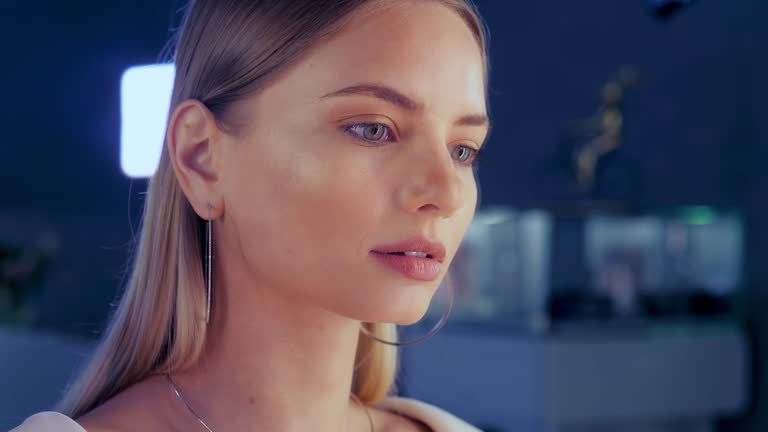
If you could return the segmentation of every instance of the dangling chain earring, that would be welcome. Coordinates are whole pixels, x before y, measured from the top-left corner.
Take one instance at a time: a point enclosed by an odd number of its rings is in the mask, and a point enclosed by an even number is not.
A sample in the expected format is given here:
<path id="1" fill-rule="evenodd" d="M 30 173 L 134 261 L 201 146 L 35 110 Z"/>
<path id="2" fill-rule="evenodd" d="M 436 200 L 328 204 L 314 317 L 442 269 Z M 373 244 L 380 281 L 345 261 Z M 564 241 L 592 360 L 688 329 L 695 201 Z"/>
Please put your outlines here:
<path id="1" fill-rule="evenodd" d="M 455 295 L 449 274 L 447 274 L 445 279 L 448 291 L 448 303 L 444 312 L 437 324 L 426 334 L 415 339 L 404 341 L 388 341 L 380 338 L 372 334 L 366 327 L 362 323 L 359 330 L 368 337 L 376 341 L 387 345 L 398 346 L 404 346 L 416 344 L 433 336 L 444 326 L 448 319 L 452 308 Z"/>
<path id="2" fill-rule="evenodd" d="M 207 238 L 206 247 L 206 268 L 205 275 L 207 292 L 206 301 L 206 311 L 205 320 L 207 325 L 210 320 L 211 299 L 212 277 L 212 247 L 211 206 L 208 204 L 208 219 L 206 223 L 206 234 Z"/>

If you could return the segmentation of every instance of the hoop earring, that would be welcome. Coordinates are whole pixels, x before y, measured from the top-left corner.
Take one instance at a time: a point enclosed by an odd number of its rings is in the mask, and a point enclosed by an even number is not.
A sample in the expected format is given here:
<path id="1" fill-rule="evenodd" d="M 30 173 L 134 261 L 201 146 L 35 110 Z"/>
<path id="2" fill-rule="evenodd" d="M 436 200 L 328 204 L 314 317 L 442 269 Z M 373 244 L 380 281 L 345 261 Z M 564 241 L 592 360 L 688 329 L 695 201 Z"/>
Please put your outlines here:
<path id="1" fill-rule="evenodd" d="M 212 238 L 211 215 L 211 206 L 208 204 L 208 219 L 206 223 L 206 235 L 207 239 L 206 244 L 206 266 L 205 275 L 207 292 L 206 299 L 206 308 L 205 321 L 207 325 L 210 320 L 211 299 L 212 283 Z"/>
<path id="2" fill-rule="evenodd" d="M 415 339 L 404 341 L 388 341 L 380 338 L 374 335 L 361 323 L 360 327 L 360 331 L 369 338 L 384 344 L 394 346 L 404 346 L 416 344 L 430 338 L 436 334 L 446 323 L 450 314 L 453 305 L 455 293 L 450 278 L 450 274 L 446 274 L 446 281 L 448 292 L 448 303 L 445 310 L 437 324 L 427 333 Z"/>

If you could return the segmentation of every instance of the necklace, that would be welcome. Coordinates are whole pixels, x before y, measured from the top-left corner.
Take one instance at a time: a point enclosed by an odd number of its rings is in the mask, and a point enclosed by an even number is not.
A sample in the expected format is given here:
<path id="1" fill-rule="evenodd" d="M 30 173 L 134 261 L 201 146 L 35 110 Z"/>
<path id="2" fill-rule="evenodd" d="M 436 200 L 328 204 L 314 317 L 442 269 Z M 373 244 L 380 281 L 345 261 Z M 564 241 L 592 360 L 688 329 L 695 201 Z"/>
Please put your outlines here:
<path id="1" fill-rule="evenodd" d="M 198 421 L 208 432 L 214 432 L 196 413 L 183 397 L 169 373 L 164 373 L 165 376 L 168 382 L 178 399 L 183 403 L 186 408 Z M 375 432 L 375 426 L 371 415 L 367 406 L 362 403 L 357 396 L 351 393 L 351 398 L 364 409 L 366 416 L 367 416 L 371 432 Z"/>

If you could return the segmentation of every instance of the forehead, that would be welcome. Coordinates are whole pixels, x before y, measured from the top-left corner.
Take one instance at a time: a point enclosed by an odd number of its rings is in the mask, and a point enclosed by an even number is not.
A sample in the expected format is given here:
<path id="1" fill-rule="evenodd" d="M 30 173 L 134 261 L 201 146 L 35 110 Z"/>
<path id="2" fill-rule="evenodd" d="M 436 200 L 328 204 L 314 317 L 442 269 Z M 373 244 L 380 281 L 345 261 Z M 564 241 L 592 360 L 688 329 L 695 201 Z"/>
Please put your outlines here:
<path id="1" fill-rule="evenodd" d="M 343 87 L 360 82 L 379 82 L 393 87 L 423 104 L 426 111 L 449 107 L 455 110 L 483 112 L 485 107 L 483 59 L 479 46 L 468 26 L 454 10 L 435 1 L 397 2 L 356 14 L 339 33 L 317 45 L 279 81 L 300 94 L 316 98 Z"/>

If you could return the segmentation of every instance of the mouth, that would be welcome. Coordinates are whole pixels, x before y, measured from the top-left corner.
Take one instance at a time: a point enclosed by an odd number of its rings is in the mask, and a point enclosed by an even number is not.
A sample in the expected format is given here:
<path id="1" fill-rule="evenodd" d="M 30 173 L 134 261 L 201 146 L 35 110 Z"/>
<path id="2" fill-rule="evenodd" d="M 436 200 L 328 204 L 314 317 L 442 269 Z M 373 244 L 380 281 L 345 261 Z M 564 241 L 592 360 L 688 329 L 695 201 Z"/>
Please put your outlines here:
<path id="1" fill-rule="evenodd" d="M 446 255 L 446 251 L 445 247 L 442 243 L 430 240 L 422 236 L 417 236 L 397 243 L 378 246 L 370 252 L 388 255 L 402 256 L 418 258 L 425 258 L 442 263 Z"/>
<path id="2" fill-rule="evenodd" d="M 387 252 L 384 254 L 390 255 L 409 256 L 425 258 L 434 259 L 434 256 L 430 254 L 419 252 L 406 252 L 402 251 L 404 252 Z M 381 252 L 373 251 L 375 252 L 373 253 L 383 253 Z"/>
<path id="3" fill-rule="evenodd" d="M 421 281 L 433 281 L 438 278 L 442 271 L 442 264 L 439 260 L 432 258 L 432 255 L 424 252 L 408 251 L 392 251 L 388 252 L 376 251 L 371 251 L 371 255 L 381 264 L 388 268 L 397 272 L 411 279 Z"/>
<path id="4" fill-rule="evenodd" d="M 415 237 L 408 240 L 393 244 L 380 246 L 370 252 L 388 255 L 404 256 L 418 258 L 426 258 L 442 263 L 445 258 L 445 247 L 442 243 L 431 241 L 423 237 Z"/>

